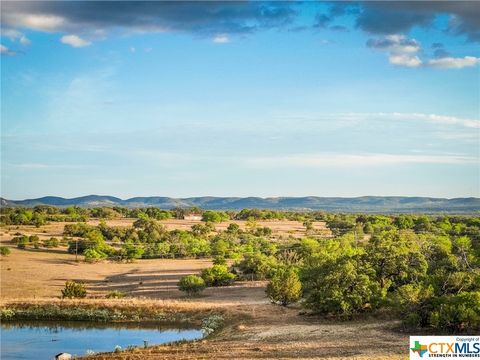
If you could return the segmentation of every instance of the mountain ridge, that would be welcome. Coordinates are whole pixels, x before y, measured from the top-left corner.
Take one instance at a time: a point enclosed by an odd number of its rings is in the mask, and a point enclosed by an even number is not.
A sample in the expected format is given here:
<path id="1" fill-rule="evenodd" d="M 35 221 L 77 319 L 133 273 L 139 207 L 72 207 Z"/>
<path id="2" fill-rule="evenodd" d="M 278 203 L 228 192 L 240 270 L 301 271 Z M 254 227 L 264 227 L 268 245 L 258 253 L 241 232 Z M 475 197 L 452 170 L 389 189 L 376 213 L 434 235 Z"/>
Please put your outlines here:
<path id="1" fill-rule="evenodd" d="M 72 206 L 89 207 L 112 206 L 121 206 L 134 208 L 143 207 L 157 207 L 167 209 L 178 207 L 189 207 L 196 206 L 204 209 L 221 210 L 238 210 L 246 208 L 281 210 L 313 210 L 347 212 L 396 212 L 419 213 L 424 212 L 429 213 L 475 213 L 480 212 L 480 197 L 450 198 L 390 196 L 331 197 L 308 196 L 300 197 L 223 197 L 207 196 L 178 198 L 159 196 L 133 197 L 124 200 L 117 197 L 105 195 L 88 195 L 74 198 L 66 198 L 55 196 L 47 196 L 38 198 L 21 200 L 11 200 L 0 198 L 0 203 L 2 207 L 15 206 L 21 206 L 30 207 L 38 205 L 48 205 L 61 207 Z"/>

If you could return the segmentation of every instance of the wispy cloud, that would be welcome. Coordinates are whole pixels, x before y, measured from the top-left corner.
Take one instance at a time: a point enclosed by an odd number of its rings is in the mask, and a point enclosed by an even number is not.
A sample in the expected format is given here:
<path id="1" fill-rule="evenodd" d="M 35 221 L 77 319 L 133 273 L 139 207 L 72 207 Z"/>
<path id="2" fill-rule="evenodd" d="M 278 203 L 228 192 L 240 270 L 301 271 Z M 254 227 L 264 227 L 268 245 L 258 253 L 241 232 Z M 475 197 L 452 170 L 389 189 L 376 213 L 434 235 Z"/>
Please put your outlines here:
<path id="1" fill-rule="evenodd" d="M 216 35 L 213 39 L 212 41 L 215 43 L 221 44 L 228 43 L 230 40 L 228 36 L 224 35 Z"/>
<path id="2" fill-rule="evenodd" d="M 6 164 L 12 167 L 20 169 L 33 170 L 41 170 L 62 169 L 83 169 L 87 166 L 80 165 L 62 164 L 56 164 L 36 163 L 14 163 L 10 164 Z"/>
<path id="3" fill-rule="evenodd" d="M 62 36 L 60 41 L 64 44 L 66 44 L 76 48 L 85 47 L 91 45 L 91 42 L 84 39 L 83 39 L 77 35 L 73 34 L 69 35 L 66 35 Z"/>
<path id="4" fill-rule="evenodd" d="M 380 166 L 402 164 L 455 164 L 476 163 L 477 159 L 469 156 L 455 155 L 432 155 L 410 154 L 386 154 L 380 153 L 364 154 L 317 153 L 319 154 L 306 154 L 284 155 L 253 158 L 244 159 L 243 163 L 247 166 L 258 168 L 293 168 L 298 167 L 302 168 L 309 167 L 335 167 L 355 167 Z"/>
<path id="5" fill-rule="evenodd" d="M 464 57 L 445 57 L 429 60 L 428 64 L 433 67 L 438 68 L 451 69 L 449 68 L 460 69 L 467 67 L 472 67 L 480 63 L 480 58 L 471 56 L 466 56 Z"/>
<path id="6" fill-rule="evenodd" d="M 17 54 L 16 52 L 8 48 L 8 47 L 1 44 L 0 45 L 0 54 L 2 55 L 13 56 Z"/>

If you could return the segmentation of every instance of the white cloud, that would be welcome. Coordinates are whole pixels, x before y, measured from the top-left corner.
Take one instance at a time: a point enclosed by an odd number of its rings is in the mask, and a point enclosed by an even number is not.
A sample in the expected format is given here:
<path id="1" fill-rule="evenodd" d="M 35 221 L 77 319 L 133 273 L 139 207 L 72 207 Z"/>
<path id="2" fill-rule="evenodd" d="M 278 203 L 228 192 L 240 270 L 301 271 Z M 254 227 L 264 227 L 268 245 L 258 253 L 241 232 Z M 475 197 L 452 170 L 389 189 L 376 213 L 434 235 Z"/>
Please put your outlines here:
<path id="1" fill-rule="evenodd" d="M 462 58 L 447 57 L 436 59 L 429 60 L 428 65 L 437 68 L 451 68 L 460 69 L 466 67 L 471 67 L 476 65 L 480 63 L 480 58 L 475 57 L 471 56 L 466 56 Z"/>
<path id="2" fill-rule="evenodd" d="M 0 45 L 0 54 L 5 55 L 12 56 L 16 55 L 16 52 L 11 50 L 7 47 L 1 44 Z"/>
<path id="3" fill-rule="evenodd" d="M 65 19 L 61 16 L 51 15 L 25 14 L 23 13 L 13 13 L 9 14 L 5 14 L 5 18 L 7 23 L 15 24 L 16 26 L 29 28 L 35 30 L 50 32 L 58 30 L 66 23 Z"/>
<path id="4" fill-rule="evenodd" d="M 332 122 L 333 120 L 337 123 L 349 124 L 350 123 L 355 125 L 359 122 L 376 120 L 387 121 L 412 121 L 412 120 L 429 122 L 433 124 L 452 125 L 456 125 L 468 128 L 480 128 L 480 119 L 474 119 L 443 115 L 419 113 L 406 113 L 394 112 L 390 113 L 380 112 L 375 113 L 340 113 L 324 114 L 295 117 L 288 117 L 289 119 L 311 121 L 323 121 Z"/>
<path id="5" fill-rule="evenodd" d="M 390 55 L 389 58 L 389 63 L 393 65 L 399 66 L 410 67 L 418 67 L 422 65 L 422 61 L 420 60 L 418 56 L 412 56 L 408 54 L 402 54 L 398 55 Z"/>
<path id="6" fill-rule="evenodd" d="M 381 166 L 399 164 L 452 164 L 475 163 L 479 160 L 471 156 L 455 155 L 432 155 L 410 154 L 385 154 L 381 153 L 365 154 L 348 154 L 320 153 L 318 154 L 300 154 L 279 156 L 248 158 L 243 161 L 246 166 L 258 168 L 307 167 L 351 167 L 358 166 L 362 167 L 369 166 Z"/>
<path id="7" fill-rule="evenodd" d="M 13 29 L 1 29 L 1 36 L 9 38 L 12 41 L 19 41 L 21 45 L 26 46 L 30 44 L 31 42 L 25 35 L 17 30 Z"/>
<path id="8" fill-rule="evenodd" d="M 421 49 L 421 45 L 414 39 L 409 39 L 402 35 L 388 35 L 379 39 L 369 39 L 367 42 L 367 46 L 378 50 L 388 52 L 390 64 L 398 66 L 409 67 L 414 68 L 422 65 L 422 60 L 416 55 Z"/>
<path id="9" fill-rule="evenodd" d="M 30 45 L 31 41 L 25 36 L 23 35 L 21 36 L 19 41 L 21 45 L 25 46 Z"/>
<path id="10" fill-rule="evenodd" d="M 76 35 L 72 34 L 72 35 L 63 35 L 60 41 L 65 44 L 69 45 L 76 48 L 88 46 L 92 43 Z"/>
<path id="11" fill-rule="evenodd" d="M 227 43 L 231 40 L 225 35 L 216 35 L 213 39 L 212 41 L 215 43 L 224 44 L 222 43 Z"/>
<path id="12" fill-rule="evenodd" d="M 11 40 L 14 41 L 22 36 L 22 33 L 14 29 L 1 29 L 1 31 L 0 32 L 2 37 L 7 37 Z"/>

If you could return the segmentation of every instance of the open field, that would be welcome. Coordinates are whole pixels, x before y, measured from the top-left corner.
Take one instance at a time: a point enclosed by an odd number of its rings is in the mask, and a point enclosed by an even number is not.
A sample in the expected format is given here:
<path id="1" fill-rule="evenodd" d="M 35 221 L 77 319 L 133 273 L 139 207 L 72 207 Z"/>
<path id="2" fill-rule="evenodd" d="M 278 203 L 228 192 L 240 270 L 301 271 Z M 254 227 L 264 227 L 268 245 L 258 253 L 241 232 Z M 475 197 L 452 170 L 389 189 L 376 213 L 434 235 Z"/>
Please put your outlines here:
<path id="1" fill-rule="evenodd" d="M 191 344 L 154 347 L 138 353 L 127 353 L 113 356 L 99 355 L 98 359 L 204 359 L 208 358 L 227 359 L 351 358 L 362 359 L 401 359 L 405 357 L 408 340 L 406 335 L 398 331 L 399 322 L 371 320 L 335 322 L 300 314 L 300 308 L 285 308 L 270 304 L 265 294 L 265 282 L 236 282 L 234 286 L 207 289 L 201 296 L 189 300 L 176 287 L 178 279 L 187 274 L 199 273 L 202 269 L 211 266 L 211 259 L 195 259 L 167 260 L 163 259 L 141 260 L 131 263 L 121 263 L 106 261 L 95 264 L 88 264 L 82 261 L 75 262 L 75 256 L 67 253 L 65 248 L 19 250 L 8 242 L 15 232 L 29 235 L 36 234 L 43 238 L 61 235 L 64 223 L 52 223 L 40 228 L 28 226 L 2 228 L 2 244 L 11 247 L 11 255 L 1 258 L 1 282 L 0 289 L 2 302 L 23 301 L 37 303 L 57 301 L 66 280 L 84 281 L 87 285 L 90 299 L 83 301 L 90 304 L 100 302 L 115 305 L 118 300 L 101 300 L 110 291 L 119 290 L 136 299 L 122 300 L 142 306 L 175 307 L 178 311 L 216 309 L 226 314 L 226 323 L 223 329 L 211 339 Z M 264 222 L 279 234 L 302 233 L 303 227 L 298 222 Z M 170 220 L 163 222 L 168 228 L 189 228 L 195 221 Z M 115 226 L 130 226 L 133 220 L 111 220 L 106 223 Z M 227 224 L 222 224 L 216 228 L 223 228 Z M 315 224 L 320 228 L 323 224 Z"/>
<path id="2" fill-rule="evenodd" d="M 14 233 L 19 232 L 26 235 L 38 235 L 41 239 L 45 239 L 54 236 L 58 237 L 62 235 L 65 224 L 72 224 L 65 222 L 52 222 L 39 228 L 26 225 L 18 226 L 12 225 L 3 227 L 0 231 L 1 239 L 4 240 L 11 238 Z M 271 228 L 273 236 L 278 238 L 282 237 L 285 238 L 292 236 L 299 238 L 305 236 L 305 228 L 302 223 L 298 221 L 282 220 L 273 220 L 271 221 L 257 221 L 258 226 Z M 204 224 L 203 221 L 170 219 L 157 221 L 169 230 L 179 229 L 184 230 L 190 230 L 193 225 L 198 224 Z M 122 219 L 116 219 L 104 220 L 108 226 L 119 227 L 131 227 L 136 219 L 120 218 Z M 214 225 L 217 231 L 225 231 L 229 224 L 234 223 L 238 224 L 243 231 L 246 227 L 246 221 L 231 220 L 220 223 Z M 313 227 L 317 233 L 327 237 L 331 234 L 324 222 L 314 222 Z M 91 219 L 87 223 L 90 225 L 98 225 L 101 220 Z"/>

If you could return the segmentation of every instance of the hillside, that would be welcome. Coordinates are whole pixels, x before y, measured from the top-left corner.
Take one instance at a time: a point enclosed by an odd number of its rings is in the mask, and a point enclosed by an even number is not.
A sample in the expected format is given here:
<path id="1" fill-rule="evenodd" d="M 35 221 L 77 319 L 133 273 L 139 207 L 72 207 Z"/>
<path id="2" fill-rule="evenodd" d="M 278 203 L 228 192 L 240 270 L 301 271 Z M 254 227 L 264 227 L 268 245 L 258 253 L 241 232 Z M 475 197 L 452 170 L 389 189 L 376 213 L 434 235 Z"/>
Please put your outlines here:
<path id="1" fill-rule="evenodd" d="M 157 207 L 167 209 L 178 207 L 190 207 L 195 206 L 205 209 L 228 210 L 237 210 L 245 208 L 305 210 L 317 210 L 341 212 L 383 212 L 392 213 L 397 212 L 418 213 L 422 212 L 431 213 L 472 213 L 480 211 L 480 198 L 455 198 L 451 199 L 423 197 L 369 196 L 349 198 L 337 197 L 279 197 L 271 198 L 249 197 L 205 197 L 175 198 L 154 196 L 150 197 L 136 197 L 124 200 L 116 197 L 108 196 L 90 195 L 70 199 L 59 197 L 49 196 L 35 199 L 15 200 L 0 199 L 1 206 L 25 206 L 29 207 L 39 205 L 93 207 L 106 206 L 145 207 Z"/>

